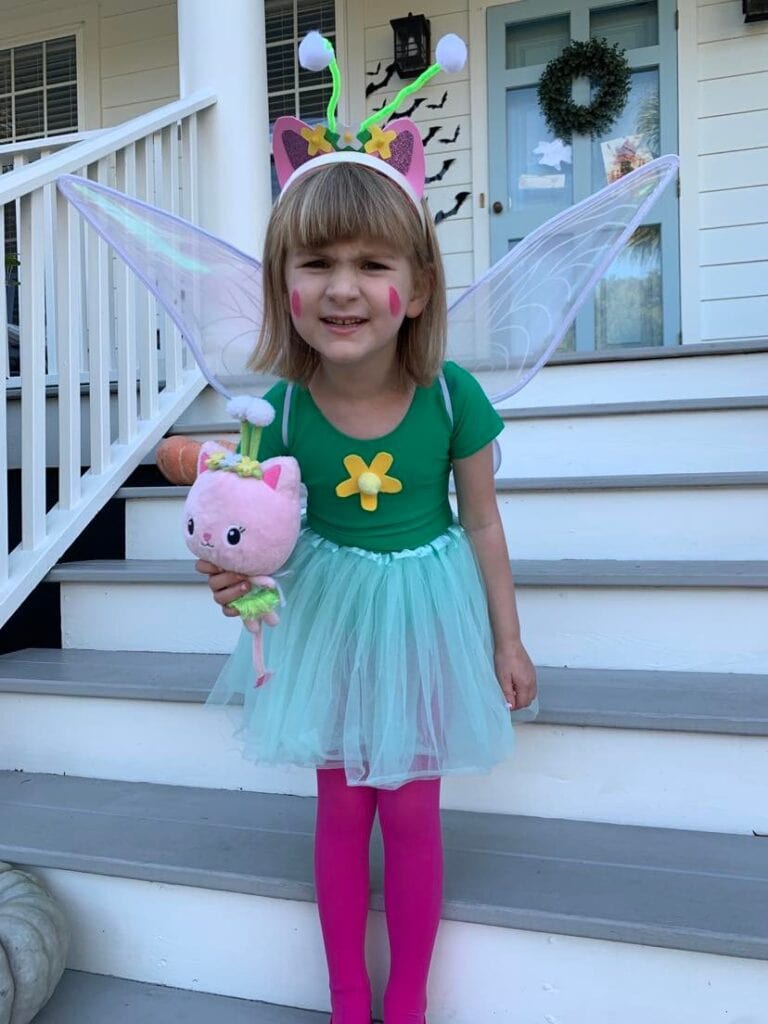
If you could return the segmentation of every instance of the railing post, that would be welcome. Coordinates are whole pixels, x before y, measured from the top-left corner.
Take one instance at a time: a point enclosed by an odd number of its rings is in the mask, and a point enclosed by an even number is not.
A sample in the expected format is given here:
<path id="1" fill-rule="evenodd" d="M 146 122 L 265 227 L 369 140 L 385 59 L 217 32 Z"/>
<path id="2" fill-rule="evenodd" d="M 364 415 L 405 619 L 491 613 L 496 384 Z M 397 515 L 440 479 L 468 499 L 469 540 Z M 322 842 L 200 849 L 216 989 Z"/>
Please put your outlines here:
<path id="1" fill-rule="evenodd" d="M 82 224 L 80 216 L 62 195 L 58 192 L 56 209 L 57 221 L 56 283 L 57 291 L 59 355 L 58 370 L 59 457 L 59 507 L 69 511 L 79 503 L 81 495 L 81 408 L 80 385 L 81 348 L 84 329 L 82 306 Z"/>
<path id="2" fill-rule="evenodd" d="M 8 363 L 8 341 L 6 295 L 5 286 L 0 295 L 0 448 L 0 585 L 8 579 L 8 541 L 7 436 L 6 375 Z M 5 253 L 5 207 L 0 203 L 0 252 Z"/>

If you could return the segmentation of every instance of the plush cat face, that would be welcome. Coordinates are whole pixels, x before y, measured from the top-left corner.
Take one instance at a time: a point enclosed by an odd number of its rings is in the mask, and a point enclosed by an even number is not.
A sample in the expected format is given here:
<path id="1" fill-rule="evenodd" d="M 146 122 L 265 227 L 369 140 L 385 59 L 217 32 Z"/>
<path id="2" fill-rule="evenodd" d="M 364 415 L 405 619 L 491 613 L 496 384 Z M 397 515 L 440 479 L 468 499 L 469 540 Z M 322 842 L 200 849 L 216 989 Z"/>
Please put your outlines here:
<path id="1" fill-rule="evenodd" d="M 208 442 L 201 447 L 198 463 L 198 478 L 191 488 L 184 507 L 184 535 L 188 547 L 193 554 L 224 569 L 252 576 L 270 574 L 278 570 L 289 557 L 298 538 L 301 511 L 299 464 L 291 457 L 272 458 L 262 463 L 263 479 L 241 478 L 236 472 L 206 469 L 207 457 L 217 452 L 229 453 L 213 442 Z"/>

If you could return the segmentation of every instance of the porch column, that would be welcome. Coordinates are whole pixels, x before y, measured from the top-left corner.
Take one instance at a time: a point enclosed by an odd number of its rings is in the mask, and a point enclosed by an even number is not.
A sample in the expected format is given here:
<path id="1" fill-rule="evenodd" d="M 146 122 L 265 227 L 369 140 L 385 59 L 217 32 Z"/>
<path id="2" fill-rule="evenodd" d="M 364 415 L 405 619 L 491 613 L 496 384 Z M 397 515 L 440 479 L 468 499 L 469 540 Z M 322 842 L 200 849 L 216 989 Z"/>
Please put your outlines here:
<path id="1" fill-rule="evenodd" d="M 218 103 L 200 117 L 200 211 L 201 225 L 249 254 L 260 255 L 271 204 L 264 0 L 228 0 L 224 3 L 207 0 L 178 0 L 178 19 L 180 94 L 182 98 L 199 89 L 210 89 L 218 95 Z"/>

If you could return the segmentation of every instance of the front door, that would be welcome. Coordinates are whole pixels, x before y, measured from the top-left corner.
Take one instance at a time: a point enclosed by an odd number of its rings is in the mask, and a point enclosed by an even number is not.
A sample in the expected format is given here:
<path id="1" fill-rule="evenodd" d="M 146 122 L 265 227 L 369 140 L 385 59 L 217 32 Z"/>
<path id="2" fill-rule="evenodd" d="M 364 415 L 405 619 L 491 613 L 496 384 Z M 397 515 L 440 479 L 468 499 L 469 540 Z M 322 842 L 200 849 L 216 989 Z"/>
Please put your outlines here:
<path id="1" fill-rule="evenodd" d="M 494 262 L 539 224 L 596 191 L 623 172 L 664 153 L 677 152 L 676 36 L 674 0 L 621 3 L 611 0 L 524 0 L 487 10 L 489 138 L 489 196 L 491 224 L 491 257 Z M 679 344 L 678 195 L 670 187 L 650 212 L 596 289 L 594 300 L 587 303 L 564 342 L 563 349 L 590 350 Z M 631 93 L 622 115 L 598 138 L 574 135 L 569 145 L 553 136 L 538 105 L 537 85 L 546 64 L 574 40 L 587 40 L 594 36 L 622 46 L 631 69 Z M 575 103 L 590 103 L 590 83 L 580 78 L 572 89 Z"/>

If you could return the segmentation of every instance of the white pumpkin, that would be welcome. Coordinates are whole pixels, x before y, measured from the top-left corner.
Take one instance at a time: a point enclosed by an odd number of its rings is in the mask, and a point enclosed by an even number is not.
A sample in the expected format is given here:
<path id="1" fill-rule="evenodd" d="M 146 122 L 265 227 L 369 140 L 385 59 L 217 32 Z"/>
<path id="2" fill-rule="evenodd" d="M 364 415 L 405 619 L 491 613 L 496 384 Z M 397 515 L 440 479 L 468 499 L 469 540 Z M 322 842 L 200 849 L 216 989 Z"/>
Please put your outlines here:
<path id="1" fill-rule="evenodd" d="M 0 1024 L 28 1024 L 49 999 L 60 979 L 64 969 L 69 941 L 69 926 L 62 910 L 37 879 L 0 860 Z"/>

